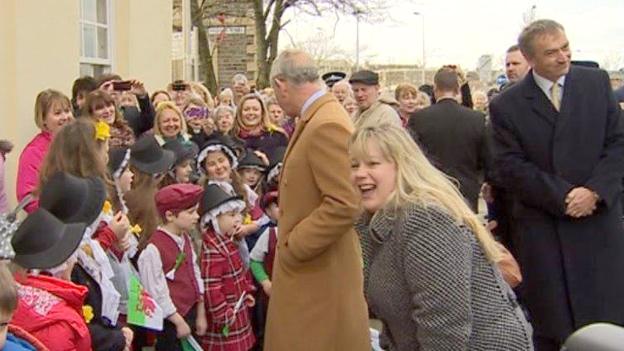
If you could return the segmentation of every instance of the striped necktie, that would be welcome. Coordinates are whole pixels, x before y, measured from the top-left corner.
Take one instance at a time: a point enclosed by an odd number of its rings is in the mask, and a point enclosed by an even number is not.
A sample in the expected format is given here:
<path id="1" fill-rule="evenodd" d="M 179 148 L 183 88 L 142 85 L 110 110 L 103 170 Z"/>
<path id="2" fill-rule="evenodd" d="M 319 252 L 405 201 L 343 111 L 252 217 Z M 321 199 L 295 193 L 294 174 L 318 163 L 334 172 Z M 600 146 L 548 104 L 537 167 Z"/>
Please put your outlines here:
<path id="1" fill-rule="evenodd" d="M 552 86 L 550 90 L 550 98 L 553 105 L 558 112 L 560 109 L 561 99 L 560 97 L 561 93 L 560 88 L 561 90 L 560 84 L 555 82 Z"/>

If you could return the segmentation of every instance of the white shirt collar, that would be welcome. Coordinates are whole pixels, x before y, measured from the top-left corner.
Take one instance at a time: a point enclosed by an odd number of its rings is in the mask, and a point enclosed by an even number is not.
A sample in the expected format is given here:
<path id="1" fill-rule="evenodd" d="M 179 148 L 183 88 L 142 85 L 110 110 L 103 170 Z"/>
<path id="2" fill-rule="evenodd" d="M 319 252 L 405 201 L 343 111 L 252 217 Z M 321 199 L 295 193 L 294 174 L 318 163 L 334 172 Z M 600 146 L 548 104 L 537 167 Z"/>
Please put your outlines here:
<path id="1" fill-rule="evenodd" d="M 323 89 L 319 89 L 306 100 L 301 110 L 301 112 L 300 116 L 302 117 L 307 109 L 317 100 L 326 93 Z"/>
<path id="2" fill-rule="evenodd" d="M 178 247 L 182 250 L 183 250 L 185 243 L 185 236 L 183 235 L 176 235 L 170 232 L 163 226 L 159 226 L 158 229 L 172 238 Z"/>
<path id="3" fill-rule="evenodd" d="M 532 73 L 535 81 L 539 88 L 544 92 L 546 96 L 550 99 L 551 93 L 551 88 L 555 83 L 546 78 L 541 76 L 532 69 Z M 562 99 L 566 75 L 562 75 L 556 82 L 561 87 L 560 92 L 561 96 L 560 97 L 560 101 Z"/>

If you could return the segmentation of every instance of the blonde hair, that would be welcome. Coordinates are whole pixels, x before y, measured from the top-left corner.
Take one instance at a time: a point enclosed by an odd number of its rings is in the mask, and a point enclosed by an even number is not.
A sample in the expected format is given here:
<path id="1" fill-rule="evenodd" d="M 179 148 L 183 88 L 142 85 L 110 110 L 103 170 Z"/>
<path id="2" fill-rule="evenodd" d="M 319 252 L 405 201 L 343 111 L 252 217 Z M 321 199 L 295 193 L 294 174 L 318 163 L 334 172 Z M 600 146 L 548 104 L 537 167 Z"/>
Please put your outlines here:
<path id="1" fill-rule="evenodd" d="M 185 110 L 190 106 L 188 105 L 193 105 L 206 108 L 210 108 L 203 99 L 198 96 L 195 95 L 191 95 L 191 96 L 186 107 L 185 106 Z"/>
<path id="2" fill-rule="evenodd" d="M 18 297 L 16 284 L 12 274 L 6 262 L 0 262 L 0 283 L 2 287 L 0 290 L 0 313 L 7 314 L 12 314 L 16 310 L 18 302 Z"/>
<path id="3" fill-rule="evenodd" d="M 250 93 L 242 97 L 239 102 L 236 110 L 234 127 L 233 128 L 233 135 L 239 135 L 240 131 L 245 129 L 242 119 L 242 112 L 245 102 L 251 100 L 255 100 L 259 102 L 261 107 L 262 121 L 261 120 L 262 129 L 267 132 L 276 131 L 285 135 L 288 135 L 281 127 L 277 126 L 271 122 L 269 116 L 267 106 L 262 98 L 258 95 L 254 93 Z"/>
<path id="4" fill-rule="evenodd" d="M 52 105 L 56 103 L 60 102 L 64 108 L 70 108 L 71 110 L 72 105 L 70 100 L 67 96 L 60 92 L 56 90 L 51 89 L 47 89 L 41 92 L 36 96 L 34 115 L 35 122 L 38 128 L 45 131 L 45 120 L 48 112 Z"/>
<path id="5" fill-rule="evenodd" d="M 461 225 L 465 225 L 473 232 L 489 260 L 495 262 L 500 260 L 501 254 L 497 243 L 465 201 L 458 189 L 451 179 L 432 165 L 404 128 L 392 124 L 370 125 L 359 127 L 349 140 L 349 150 L 352 157 L 365 160 L 369 158 L 368 146 L 370 141 L 376 142 L 384 158 L 394 163 L 397 170 L 396 188 L 390 195 L 384 207 L 392 213 L 396 213 L 411 203 L 424 207 L 436 207 L 447 213 Z"/>
<path id="6" fill-rule="evenodd" d="M 153 130 L 155 136 L 158 136 L 162 137 L 162 132 L 159 125 L 160 120 L 165 110 L 172 110 L 177 114 L 180 119 L 181 127 L 180 135 L 186 138 L 187 134 L 187 127 L 184 116 L 180 110 L 174 102 L 170 101 L 164 101 L 159 103 L 156 109 L 156 114 L 155 114 Z"/>
<path id="7" fill-rule="evenodd" d="M 428 94 L 424 93 L 426 92 L 418 91 L 416 95 L 416 100 L 419 101 L 423 101 L 423 103 L 424 107 L 428 107 L 431 106 L 431 99 Z"/>
<path id="8" fill-rule="evenodd" d="M 219 94 L 219 98 L 221 98 L 225 96 L 232 98 L 234 97 L 233 91 L 229 88 L 224 88 Z"/>
<path id="9" fill-rule="evenodd" d="M 214 102 L 213 98 L 210 92 L 202 83 L 192 81 L 194 82 L 189 82 L 190 87 L 193 93 L 202 100 L 207 107 L 211 109 L 214 108 L 215 103 Z"/>
<path id="10" fill-rule="evenodd" d="M 410 94 L 411 95 L 417 98 L 419 90 L 413 85 L 409 83 L 404 83 L 398 85 L 395 90 L 395 99 L 398 101 L 402 96 Z"/>

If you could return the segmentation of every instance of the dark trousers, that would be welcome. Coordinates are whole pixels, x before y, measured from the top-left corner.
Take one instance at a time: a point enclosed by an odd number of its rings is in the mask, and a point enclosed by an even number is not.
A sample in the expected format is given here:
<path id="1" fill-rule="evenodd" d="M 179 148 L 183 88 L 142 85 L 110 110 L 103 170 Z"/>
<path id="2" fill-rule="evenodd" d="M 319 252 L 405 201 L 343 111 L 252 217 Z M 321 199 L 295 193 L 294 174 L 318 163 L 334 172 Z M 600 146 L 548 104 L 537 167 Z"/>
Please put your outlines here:
<path id="1" fill-rule="evenodd" d="M 174 324 L 165 318 L 162 332 L 158 333 L 155 348 L 156 351 L 182 351 L 181 341 L 177 337 L 176 328 Z M 197 304 L 191 308 L 187 315 L 183 316 L 192 331 L 195 331 L 195 323 L 197 315 Z"/>
<path id="2" fill-rule="evenodd" d="M 560 342 L 554 339 L 537 336 L 534 336 L 534 341 L 535 351 L 560 351 L 561 347 L 562 346 Z"/>
<path id="3" fill-rule="evenodd" d="M 256 302 L 255 306 L 251 309 L 251 317 L 252 327 L 256 338 L 256 342 L 254 346 L 251 350 L 254 351 L 263 351 L 264 336 L 269 299 L 262 289 L 261 285 L 257 284 L 256 285 L 258 293 L 256 295 Z"/>

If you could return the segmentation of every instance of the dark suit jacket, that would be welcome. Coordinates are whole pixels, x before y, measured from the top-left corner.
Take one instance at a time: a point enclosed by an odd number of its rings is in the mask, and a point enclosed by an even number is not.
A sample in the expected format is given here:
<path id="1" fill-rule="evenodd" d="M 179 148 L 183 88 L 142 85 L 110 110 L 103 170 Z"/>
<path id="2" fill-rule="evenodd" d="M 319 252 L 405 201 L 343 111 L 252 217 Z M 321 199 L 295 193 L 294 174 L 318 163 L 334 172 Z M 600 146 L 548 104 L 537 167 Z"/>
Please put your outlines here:
<path id="1" fill-rule="evenodd" d="M 485 117 L 482 113 L 463 107 L 453 100 L 449 99 L 443 99 L 435 104 L 413 114 L 408 123 L 408 127 L 414 138 L 419 144 L 431 162 L 439 169 L 459 182 L 459 189 L 475 212 L 476 212 L 483 171 L 488 158 L 488 148 L 486 144 Z"/>
<path id="2" fill-rule="evenodd" d="M 522 81 L 505 91 L 490 103 L 490 114 L 493 131 L 494 165 L 506 189 L 512 192 L 514 200 L 513 218 L 516 228 L 513 233 L 518 236 L 518 253 L 524 279 L 524 296 L 537 335 L 563 340 L 574 330 L 591 322 L 608 321 L 620 324 L 624 323 L 624 251 L 624 235 L 619 198 L 624 174 L 624 125 L 610 86 L 608 75 L 602 70 L 573 66 L 566 77 L 560 112 L 556 111 L 547 97 L 535 82 L 531 71 Z M 565 216 L 565 197 L 569 191 L 578 186 L 584 186 L 596 192 L 600 196 L 599 208 L 591 215 L 580 220 Z"/>

